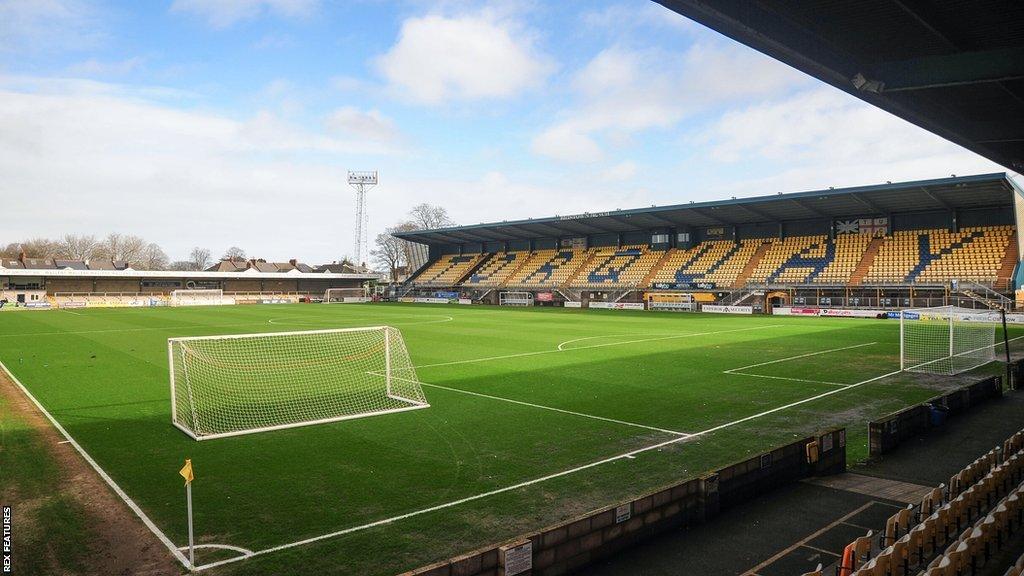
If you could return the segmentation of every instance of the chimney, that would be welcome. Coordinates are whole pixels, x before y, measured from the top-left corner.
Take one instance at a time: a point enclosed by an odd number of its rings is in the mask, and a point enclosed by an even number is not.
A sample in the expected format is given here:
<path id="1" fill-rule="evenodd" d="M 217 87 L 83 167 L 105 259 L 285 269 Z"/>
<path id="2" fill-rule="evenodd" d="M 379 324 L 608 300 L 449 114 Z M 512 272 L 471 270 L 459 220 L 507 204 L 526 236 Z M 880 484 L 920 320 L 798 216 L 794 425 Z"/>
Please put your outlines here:
<path id="1" fill-rule="evenodd" d="M 297 259 L 291 259 L 287 262 L 293 267 L 297 267 L 297 263 L 298 265 Z"/>

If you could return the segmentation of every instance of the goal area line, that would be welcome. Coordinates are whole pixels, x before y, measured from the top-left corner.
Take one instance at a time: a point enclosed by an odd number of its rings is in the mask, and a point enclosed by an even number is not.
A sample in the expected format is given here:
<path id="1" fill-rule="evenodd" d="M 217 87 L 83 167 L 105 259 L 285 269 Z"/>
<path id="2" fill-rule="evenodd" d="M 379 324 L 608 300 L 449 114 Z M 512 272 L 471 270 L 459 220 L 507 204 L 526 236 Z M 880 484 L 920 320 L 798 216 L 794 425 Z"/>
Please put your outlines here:
<path id="1" fill-rule="evenodd" d="M 171 421 L 173 425 L 194 440 L 199 441 L 239 436 L 257 433 L 288 429 L 369 417 L 412 411 L 430 407 L 429 403 L 420 403 L 404 398 L 388 395 L 391 397 L 411 404 L 410 406 L 357 414 L 345 415 L 315 420 L 281 424 L 251 429 L 247 429 L 228 432 L 197 435 L 191 430 L 177 422 Z"/>

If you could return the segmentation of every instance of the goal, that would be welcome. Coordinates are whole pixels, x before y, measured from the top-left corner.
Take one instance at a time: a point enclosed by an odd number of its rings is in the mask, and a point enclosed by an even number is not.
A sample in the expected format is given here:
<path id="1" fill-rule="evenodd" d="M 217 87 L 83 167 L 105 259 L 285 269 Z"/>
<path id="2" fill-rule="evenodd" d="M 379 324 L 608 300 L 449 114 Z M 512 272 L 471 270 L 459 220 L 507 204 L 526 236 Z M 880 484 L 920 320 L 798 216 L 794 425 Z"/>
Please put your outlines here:
<path id="1" fill-rule="evenodd" d="M 900 316 L 901 370 L 953 375 L 975 368 L 995 360 L 995 336 L 999 315 L 992 311 L 961 308 L 953 306 L 902 310 Z"/>
<path id="2" fill-rule="evenodd" d="M 168 341 L 173 423 L 196 441 L 405 411 L 429 407 L 400 332 L 392 326 L 257 334 L 175 338 Z"/>
<path id="3" fill-rule="evenodd" d="M 365 289 L 361 288 L 330 288 L 325 291 L 323 298 L 323 303 L 343 303 L 366 302 L 371 300 L 366 295 Z"/>
<path id="4" fill-rule="evenodd" d="M 222 289 L 185 289 L 171 291 L 171 297 L 170 302 L 171 306 L 185 306 L 218 305 L 225 304 Z"/>
<path id="5" fill-rule="evenodd" d="M 534 302 L 534 297 L 532 293 L 519 291 L 507 291 L 499 293 L 499 305 L 504 306 L 532 306 Z"/>

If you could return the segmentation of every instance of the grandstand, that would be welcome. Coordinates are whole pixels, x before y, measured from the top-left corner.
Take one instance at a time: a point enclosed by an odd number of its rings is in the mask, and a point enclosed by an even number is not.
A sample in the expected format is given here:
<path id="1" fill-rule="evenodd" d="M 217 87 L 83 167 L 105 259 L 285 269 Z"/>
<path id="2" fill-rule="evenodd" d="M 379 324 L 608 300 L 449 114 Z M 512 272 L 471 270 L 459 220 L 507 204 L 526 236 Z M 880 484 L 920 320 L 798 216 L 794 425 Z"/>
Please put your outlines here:
<path id="1" fill-rule="evenodd" d="M 226 303 L 294 302 L 319 300 L 328 288 L 360 288 L 366 282 L 379 280 L 379 275 L 347 269 L 343 272 L 328 271 L 333 265 L 314 267 L 292 260 L 287 263 L 269 263 L 263 260 L 237 261 L 223 261 L 204 271 L 140 271 L 131 269 L 127 263 L 115 261 L 71 261 L 56 259 L 35 259 L 22 257 L 0 261 L 0 299 L 27 308 L 142 307 L 167 305 L 173 292 L 177 290 L 222 290 Z"/>
<path id="2" fill-rule="evenodd" d="M 1008 295 L 1020 284 L 1020 239 L 1017 233 L 1017 215 L 1024 213 L 1024 195 L 1004 173 L 786 194 L 520 221 L 398 233 L 398 237 L 427 246 L 430 260 L 402 289 L 404 295 L 425 288 L 465 291 L 477 300 L 496 303 L 495 289 L 557 291 L 560 301 L 614 300 L 621 302 L 642 302 L 644 293 L 659 291 L 713 294 L 715 299 L 733 303 L 747 297 L 756 308 L 784 304 L 885 308 L 944 304 L 963 295 L 958 286 L 970 284 L 975 290 Z"/>

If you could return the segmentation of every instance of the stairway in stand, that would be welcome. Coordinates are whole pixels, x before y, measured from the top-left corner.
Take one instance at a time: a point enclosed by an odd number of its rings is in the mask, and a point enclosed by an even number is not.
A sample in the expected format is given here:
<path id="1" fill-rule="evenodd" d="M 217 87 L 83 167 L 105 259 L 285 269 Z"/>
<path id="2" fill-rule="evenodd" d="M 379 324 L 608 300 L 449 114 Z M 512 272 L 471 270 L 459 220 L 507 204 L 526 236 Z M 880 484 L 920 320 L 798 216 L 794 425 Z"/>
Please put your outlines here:
<path id="1" fill-rule="evenodd" d="M 860 285 L 863 279 L 867 274 L 875 260 L 884 240 L 884 237 L 874 237 L 869 244 L 856 268 L 854 270 L 850 278 L 849 285 Z"/>
<path id="2" fill-rule="evenodd" d="M 602 251 L 599 249 L 591 249 L 590 253 L 579 267 L 571 273 L 567 279 L 560 287 L 567 287 L 576 285 L 579 276 L 587 274 L 593 261 L 598 258 L 598 253 Z"/>
<path id="3" fill-rule="evenodd" d="M 677 248 L 671 248 L 666 250 L 665 250 L 661 258 L 655 263 L 642 280 L 639 285 L 642 289 L 650 286 L 653 280 L 661 270 L 662 268 Z"/>
<path id="4" fill-rule="evenodd" d="M 1007 291 L 1012 281 L 1013 273 L 1019 260 L 1019 254 L 1017 240 L 1017 233 L 1011 234 L 1009 245 L 1003 257 L 997 276 L 995 287 L 998 290 Z"/>
<path id="5" fill-rule="evenodd" d="M 734 288 L 739 288 L 745 286 L 748 280 L 772 245 L 772 242 L 764 242 L 759 246 L 750 259 L 741 271 L 732 286 Z"/>
<path id="6" fill-rule="evenodd" d="M 521 252 L 523 256 L 517 259 L 518 261 L 514 268 L 496 288 L 502 288 L 506 286 L 510 280 L 516 277 L 536 252 L 531 251 Z"/>

